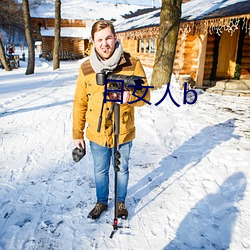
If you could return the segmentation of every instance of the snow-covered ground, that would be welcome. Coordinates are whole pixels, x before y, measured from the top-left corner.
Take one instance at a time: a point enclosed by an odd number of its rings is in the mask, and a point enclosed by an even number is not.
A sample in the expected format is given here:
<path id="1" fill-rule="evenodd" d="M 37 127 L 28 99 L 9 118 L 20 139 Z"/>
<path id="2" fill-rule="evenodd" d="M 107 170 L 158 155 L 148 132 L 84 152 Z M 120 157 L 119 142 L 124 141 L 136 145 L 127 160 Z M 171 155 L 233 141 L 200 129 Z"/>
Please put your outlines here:
<path id="1" fill-rule="evenodd" d="M 87 154 L 78 164 L 72 161 L 71 153 L 74 146 L 71 139 L 72 103 L 77 75 L 81 61 L 61 62 L 61 69 L 53 72 L 51 63 L 37 58 L 35 74 L 25 76 L 25 63 L 21 61 L 21 67 L 8 72 L 0 69 L 0 249 L 8 250 L 27 249 L 56 249 L 60 250 L 97 249 L 156 250 L 185 249 L 250 249 L 250 194 L 249 190 L 250 176 L 250 99 L 209 94 L 199 91 L 198 100 L 194 105 L 181 105 L 178 109 L 168 97 L 159 105 L 155 105 L 164 95 L 166 87 L 152 92 L 151 104 L 137 109 L 136 114 L 137 137 L 134 141 L 130 164 L 130 177 L 127 202 L 129 213 L 129 229 L 125 228 L 119 229 L 113 239 L 108 238 L 112 230 L 113 215 L 113 172 L 111 168 L 110 198 L 109 209 L 98 222 L 91 223 L 87 221 L 86 216 L 95 203 L 95 192 L 93 176 L 93 165 L 90 150 L 87 144 Z M 173 78 L 171 90 L 176 102 L 182 103 L 183 93 L 177 89 Z M 152 71 L 146 69 L 149 78 Z"/>

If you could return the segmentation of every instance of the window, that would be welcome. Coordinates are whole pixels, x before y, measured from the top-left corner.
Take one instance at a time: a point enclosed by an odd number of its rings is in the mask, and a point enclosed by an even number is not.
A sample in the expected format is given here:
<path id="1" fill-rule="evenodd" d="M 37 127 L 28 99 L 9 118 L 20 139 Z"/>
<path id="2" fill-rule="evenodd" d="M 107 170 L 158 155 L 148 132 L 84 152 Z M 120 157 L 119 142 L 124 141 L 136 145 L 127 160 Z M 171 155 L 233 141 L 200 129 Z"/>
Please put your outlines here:
<path id="1" fill-rule="evenodd" d="M 138 39 L 137 42 L 137 52 L 140 53 L 155 53 L 155 40 L 157 39 L 153 38 L 141 38 L 143 39 Z"/>

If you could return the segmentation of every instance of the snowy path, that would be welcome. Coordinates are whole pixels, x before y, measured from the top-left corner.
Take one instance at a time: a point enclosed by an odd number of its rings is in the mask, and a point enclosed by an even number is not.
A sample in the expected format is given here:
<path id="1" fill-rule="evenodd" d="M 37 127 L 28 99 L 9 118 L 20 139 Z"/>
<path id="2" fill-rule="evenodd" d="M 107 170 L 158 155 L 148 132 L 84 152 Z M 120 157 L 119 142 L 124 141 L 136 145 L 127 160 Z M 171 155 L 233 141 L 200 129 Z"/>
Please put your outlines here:
<path id="1" fill-rule="evenodd" d="M 250 229 L 249 191 L 250 165 L 250 99 L 200 94 L 195 105 L 183 105 L 178 109 L 168 98 L 158 106 L 153 105 L 162 98 L 165 89 L 154 91 L 152 97 L 152 104 L 137 109 L 136 120 L 138 137 L 134 140 L 131 158 L 130 178 L 127 203 L 129 211 L 129 221 L 130 229 L 119 229 L 113 239 L 108 238 L 113 227 L 105 222 L 113 220 L 113 174 L 111 170 L 110 197 L 109 211 L 97 223 L 88 223 L 86 216 L 95 202 L 95 193 L 90 150 L 87 144 L 87 154 L 80 163 L 74 164 L 71 159 L 72 142 L 71 137 L 71 113 L 73 96 L 79 63 L 65 62 L 60 70 L 53 72 L 47 64 L 41 63 L 33 76 L 23 76 L 24 68 L 10 73 L 0 72 L 0 215 L 0 249 L 107 249 L 250 249 L 249 233 Z M 183 94 L 173 89 L 175 98 L 180 103 Z"/>

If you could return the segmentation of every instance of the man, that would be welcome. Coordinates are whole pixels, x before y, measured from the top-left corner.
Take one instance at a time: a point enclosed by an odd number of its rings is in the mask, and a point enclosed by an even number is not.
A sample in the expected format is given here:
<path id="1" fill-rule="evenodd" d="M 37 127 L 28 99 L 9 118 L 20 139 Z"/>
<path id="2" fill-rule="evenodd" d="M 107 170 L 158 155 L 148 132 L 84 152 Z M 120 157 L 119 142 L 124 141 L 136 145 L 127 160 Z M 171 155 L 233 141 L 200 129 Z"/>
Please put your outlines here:
<path id="1" fill-rule="evenodd" d="M 114 115 L 112 111 L 113 102 L 109 101 L 105 103 L 102 116 L 103 116 L 100 132 L 97 132 L 98 122 L 104 96 L 105 86 L 98 85 L 96 81 L 96 73 L 100 73 L 103 69 L 112 71 L 112 74 L 131 75 L 141 76 L 147 85 L 144 71 L 140 62 L 124 52 L 121 44 L 117 39 L 113 24 L 108 21 L 101 20 L 93 24 L 91 35 L 93 43 L 93 49 L 89 59 L 82 64 L 79 71 L 76 88 L 73 106 L 73 139 L 76 147 L 85 147 L 84 135 L 83 131 L 87 122 L 86 136 L 90 142 L 90 146 L 94 163 L 94 171 L 97 202 L 94 208 L 89 213 L 88 218 L 97 219 L 108 207 L 109 183 L 109 173 L 110 163 L 113 158 L 114 145 L 113 126 L 113 121 Z M 123 90 L 123 103 L 120 103 L 120 120 L 119 151 L 121 154 L 118 176 L 117 213 L 118 218 L 123 217 L 127 218 L 128 212 L 125 205 L 125 200 L 127 193 L 128 179 L 129 175 L 128 164 L 132 142 L 135 137 L 134 116 L 134 106 L 142 106 L 145 104 L 144 100 L 149 101 L 150 97 L 149 91 L 141 100 L 137 101 L 139 96 L 143 96 L 141 92 L 134 95 L 133 91 L 127 91 Z"/>

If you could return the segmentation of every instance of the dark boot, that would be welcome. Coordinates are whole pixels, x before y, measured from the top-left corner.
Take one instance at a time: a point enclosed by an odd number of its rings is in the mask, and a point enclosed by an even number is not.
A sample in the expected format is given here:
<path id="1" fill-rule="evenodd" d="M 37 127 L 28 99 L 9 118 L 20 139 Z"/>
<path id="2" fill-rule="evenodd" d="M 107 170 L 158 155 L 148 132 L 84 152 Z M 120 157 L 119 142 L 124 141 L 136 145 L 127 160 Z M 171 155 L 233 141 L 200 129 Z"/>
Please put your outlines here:
<path id="1" fill-rule="evenodd" d="M 117 205 L 117 209 L 118 207 L 117 212 L 117 217 L 120 218 L 127 219 L 128 215 L 128 211 L 127 210 L 124 202 L 118 202 Z"/>
<path id="2" fill-rule="evenodd" d="M 95 206 L 90 212 L 88 216 L 88 218 L 94 219 L 94 220 L 100 217 L 101 213 L 102 214 L 106 209 L 107 211 L 108 205 L 104 204 L 100 202 L 97 202 Z"/>

